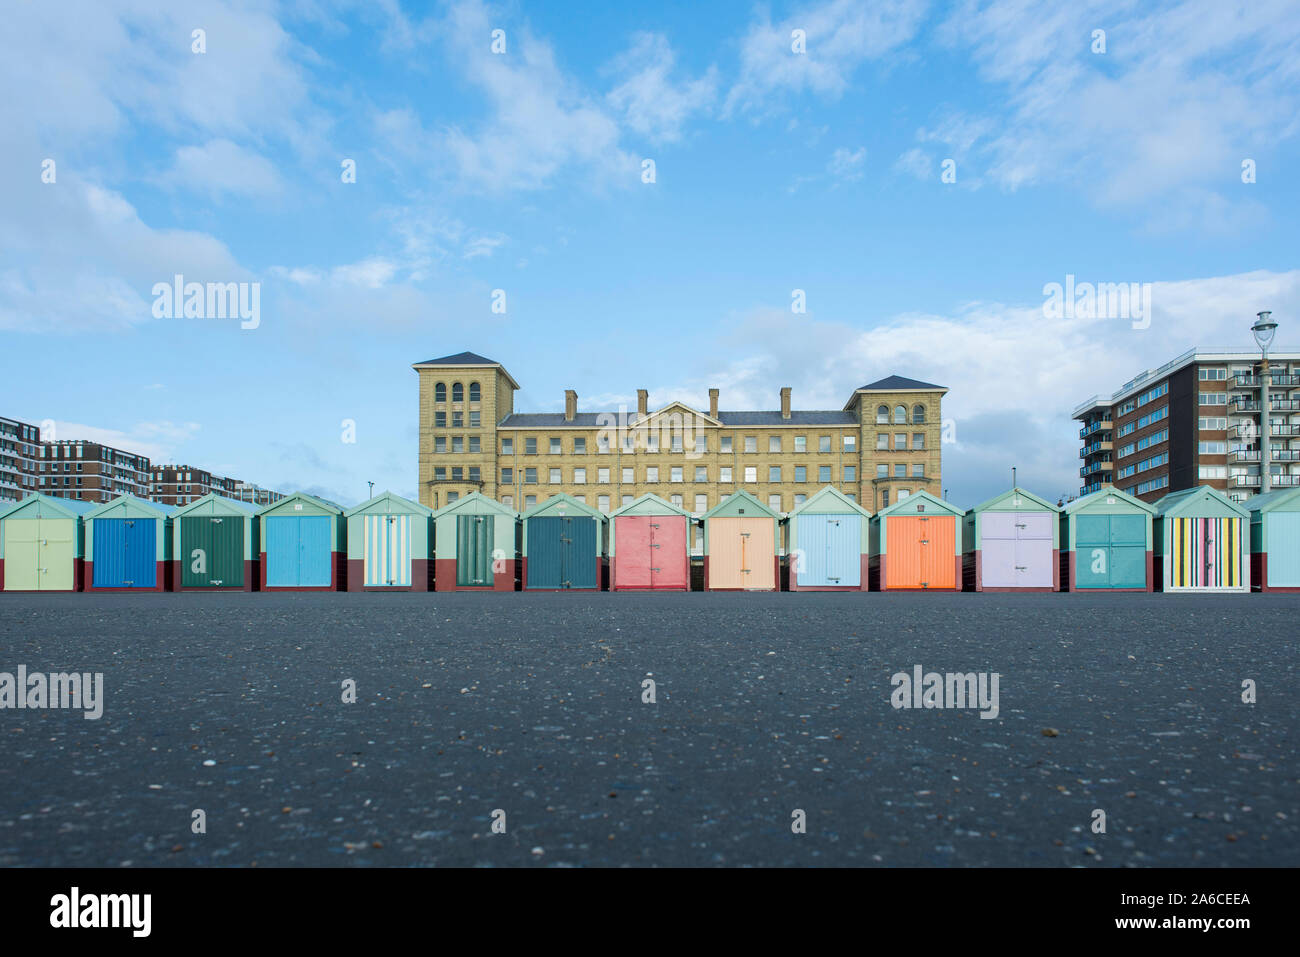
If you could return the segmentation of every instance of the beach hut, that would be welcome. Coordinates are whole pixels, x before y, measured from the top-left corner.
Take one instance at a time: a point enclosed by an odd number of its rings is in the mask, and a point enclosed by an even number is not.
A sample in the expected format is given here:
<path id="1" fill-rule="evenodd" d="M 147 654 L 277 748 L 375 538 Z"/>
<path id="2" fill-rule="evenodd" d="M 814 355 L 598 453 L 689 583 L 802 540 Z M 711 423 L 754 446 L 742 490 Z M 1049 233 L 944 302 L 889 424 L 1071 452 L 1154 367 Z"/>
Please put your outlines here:
<path id="1" fill-rule="evenodd" d="M 346 527 L 342 509 L 333 503 L 302 493 L 296 493 L 263 507 L 257 513 L 260 525 L 261 552 L 259 572 L 261 590 L 342 590 L 345 586 L 346 576 L 344 547 Z"/>
<path id="2" fill-rule="evenodd" d="M 968 510 L 963 520 L 963 586 L 967 591 L 1059 591 L 1059 508 L 1023 489 L 1013 488 Z"/>
<path id="3" fill-rule="evenodd" d="M 1155 503 L 1156 513 L 1153 524 L 1155 581 L 1166 592 L 1244 592 L 1250 589 L 1248 530 L 1250 512 L 1211 487 L 1201 486 L 1168 494 Z"/>
<path id="4" fill-rule="evenodd" d="M 1289 488 L 1251 497 L 1245 504 L 1250 513 L 1251 585 L 1257 591 L 1300 591 L 1300 488 Z"/>
<path id="5" fill-rule="evenodd" d="M 690 556 L 689 551 L 691 518 L 688 512 L 648 492 L 613 512 L 610 517 L 609 557 L 611 577 L 610 590 L 690 590 Z"/>
<path id="6" fill-rule="evenodd" d="M 437 591 L 477 590 L 516 591 L 518 584 L 522 531 L 518 512 L 477 492 L 471 492 L 433 512 L 435 557 L 434 585 Z"/>
<path id="7" fill-rule="evenodd" d="M 1152 591 L 1154 587 L 1153 562 L 1153 517 L 1156 511 L 1153 506 L 1115 488 L 1108 486 L 1067 504 L 1062 508 L 1059 521 L 1060 575 L 1062 591 Z"/>
<path id="8" fill-rule="evenodd" d="M 173 539 L 171 586 L 174 591 L 203 590 L 254 591 L 259 579 L 257 568 L 259 553 L 257 506 L 213 493 L 209 493 L 176 511 L 171 518 L 171 534 Z"/>
<path id="9" fill-rule="evenodd" d="M 377 590 L 384 591 L 428 591 L 432 569 L 430 565 L 433 539 L 432 509 L 389 492 L 385 492 L 346 511 L 347 591 Z"/>
<path id="10" fill-rule="evenodd" d="M 788 571 L 788 587 L 790 591 L 868 590 L 869 572 L 870 513 L 836 488 L 826 486 L 789 512 L 783 520 Z"/>
<path id="11" fill-rule="evenodd" d="M 922 490 L 881 509 L 870 520 L 870 576 L 872 590 L 962 590 L 962 532 L 963 510 Z"/>
<path id="12" fill-rule="evenodd" d="M 709 590 L 736 590 L 777 591 L 779 580 L 779 557 L 777 551 L 777 532 L 780 516 L 748 492 L 740 490 L 704 513 L 702 519 L 704 530 L 704 589 Z"/>
<path id="13" fill-rule="evenodd" d="M 77 591 L 82 589 L 84 581 L 84 516 L 95 507 L 93 503 L 38 494 L 32 494 L 0 512 L 0 589 L 7 591 Z"/>
<path id="14" fill-rule="evenodd" d="M 522 583 L 525 590 L 601 590 L 605 576 L 605 554 L 608 520 L 604 514 L 562 492 L 528 510 L 522 515 L 523 538 Z"/>
<path id="15" fill-rule="evenodd" d="M 86 565 L 84 577 L 86 591 L 164 591 L 170 587 L 172 550 L 171 519 L 177 508 L 126 495 L 122 495 L 87 512 L 84 517 Z"/>

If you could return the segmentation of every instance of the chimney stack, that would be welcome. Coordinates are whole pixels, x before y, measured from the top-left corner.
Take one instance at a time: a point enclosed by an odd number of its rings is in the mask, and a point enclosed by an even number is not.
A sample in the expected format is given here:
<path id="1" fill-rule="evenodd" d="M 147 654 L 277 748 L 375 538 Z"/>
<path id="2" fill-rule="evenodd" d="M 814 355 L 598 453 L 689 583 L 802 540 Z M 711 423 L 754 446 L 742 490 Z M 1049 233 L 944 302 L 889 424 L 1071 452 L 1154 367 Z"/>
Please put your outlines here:
<path id="1" fill-rule="evenodd" d="M 575 418 L 577 409 L 577 395 L 576 391 L 570 389 L 565 391 L 565 422 L 573 422 Z"/>
<path id="2" fill-rule="evenodd" d="M 648 413 L 648 391 L 644 389 L 637 389 L 638 405 L 638 417 L 644 418 Z"/>
<path id="3" fill-rule="evenodd" d="M 719 390 L 716 388 L 709 388 L 709 397 L 710 409 L 709 413 L 711 418 L 717 419 L 718 413 Z"/>
<path id="4" fill-rule="evenodd" d="M 781 415 L 783 419 L 788 420 L 791 418 L 791 387 L 784 387 L 780 389 L 781 401 Z"/>

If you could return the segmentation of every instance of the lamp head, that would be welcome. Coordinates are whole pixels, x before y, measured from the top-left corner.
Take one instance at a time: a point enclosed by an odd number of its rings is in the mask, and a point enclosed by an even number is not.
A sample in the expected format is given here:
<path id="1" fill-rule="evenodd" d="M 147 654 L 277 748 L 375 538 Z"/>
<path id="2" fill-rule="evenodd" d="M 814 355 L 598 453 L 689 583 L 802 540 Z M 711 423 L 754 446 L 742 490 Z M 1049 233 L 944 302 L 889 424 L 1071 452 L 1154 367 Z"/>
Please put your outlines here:
<path id="1" fill-rule="evenodd" d="M 1258 345 L 1263 350 L 1267 350 L 1273 340 L 1277 327 L 1277 323 L 1271 320 L 1271 311 L 1262 311 L 1257 314 L 1257 321 L 1251 328 Z"/>

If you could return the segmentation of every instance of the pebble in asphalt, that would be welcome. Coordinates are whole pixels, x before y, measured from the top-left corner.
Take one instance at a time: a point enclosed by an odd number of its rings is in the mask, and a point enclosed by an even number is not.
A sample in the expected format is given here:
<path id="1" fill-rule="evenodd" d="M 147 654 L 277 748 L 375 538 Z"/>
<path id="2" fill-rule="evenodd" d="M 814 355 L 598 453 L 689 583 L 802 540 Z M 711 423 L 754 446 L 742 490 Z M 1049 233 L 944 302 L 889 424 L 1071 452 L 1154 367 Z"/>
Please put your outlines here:
<path id="1" fill-rule="evenodd" d="M 1296 756 L 1298 596 L 866 594 L 299 594 L 0 595 L 0 670 L 104 672 L 106 701 L 99 721 L 68 710 L 0 710 L 0 865 L 61 866 L 813 866 L 1295 866 L 1300 864 L 1300 764 Z M 891 676 L 920 664 L 928 672 L 998 672 L 1000 714 L 992 721 L 969 709 L 894 709 Z M 1244 679 L 1258 683 L 1258 703 L 1241 702 Z M 206 813 L 206 834 L 190 832 L 195 808 Z M 356 680 L 356 703 L 342 701 L 344 680 Z M 806 813 L 806 834 L 791 830 L 796 809 Z M 1106 833 L 1093 833 L 1096 808 L 1106 812 Z M 642 701 L 647 676 L 655 682 L 655 703 Z M 504 812 L 505 833 L 491 830 L 497 810 Z"/>

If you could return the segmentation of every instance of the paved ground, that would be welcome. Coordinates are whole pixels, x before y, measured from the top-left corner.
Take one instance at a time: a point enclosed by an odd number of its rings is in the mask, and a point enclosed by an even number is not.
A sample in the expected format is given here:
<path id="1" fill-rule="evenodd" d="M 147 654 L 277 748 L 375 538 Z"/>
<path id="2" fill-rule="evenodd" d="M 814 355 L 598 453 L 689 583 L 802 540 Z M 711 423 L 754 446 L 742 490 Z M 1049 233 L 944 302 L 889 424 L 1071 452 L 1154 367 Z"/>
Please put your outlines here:
<path id="1" fill-rule="evenodd" d="M 0 865 L 199 865 L 1300 865 L 1297 646 L 1300 597 L 1117 595 L 693 595 L 0 595 L 0 671 L 103 671 L 106 711 L 97 722 L 70 711 L 0 711 Z M 918 664 L 928 670 L 999 672 L 1000 716 L 986 721 L 973 710 L 894 710 L 890 676 Z M 1241 682 L 1258 682 L 1258 704 L 1241 703 Z M 646 675 L 657 681 L 657 703 L 641 703 Z M 206 811 L 207 834 L 189 830 L 194 808 Z M 807 812 L 807 834 L 790 831 L 794 808 Z M 342 680 L 357 681 L 357 703 L 341 702 Z M 1096 807 L 1107 814 L 1107 834 L 1089 829 Z M 491 834 L 493 810 L 505 811 L 506 833 Z"/>

